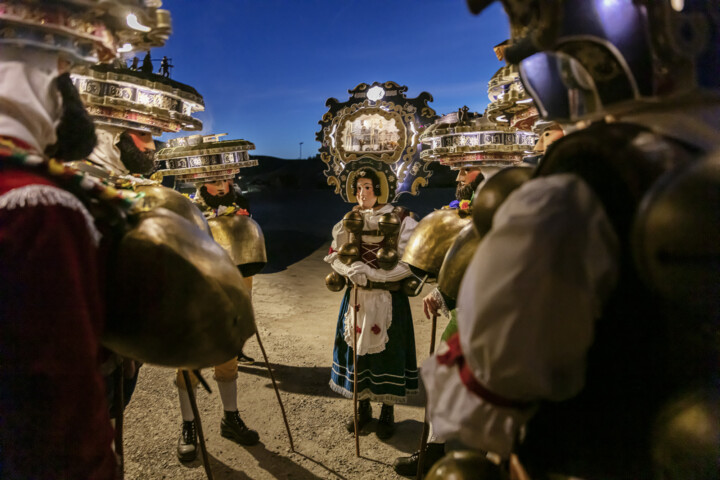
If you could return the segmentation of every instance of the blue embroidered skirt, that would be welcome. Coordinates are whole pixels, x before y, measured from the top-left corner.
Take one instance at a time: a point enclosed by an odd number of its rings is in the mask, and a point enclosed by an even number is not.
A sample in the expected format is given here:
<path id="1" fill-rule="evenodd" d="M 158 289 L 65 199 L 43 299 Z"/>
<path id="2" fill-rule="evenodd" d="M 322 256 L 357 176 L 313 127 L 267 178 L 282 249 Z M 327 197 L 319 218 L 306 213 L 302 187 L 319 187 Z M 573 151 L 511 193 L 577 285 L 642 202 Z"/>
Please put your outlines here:
<path id="1" fill-rule="evenodd" d="M 379 353 L 358 356 L 358 398 L 387 403 L 404 403 L 409 395 L 418 393 L 418 373 L 413 324 L 407 295 L 399 292 L 390 292 L 392 299 L 392 323 L 387 333 L 389 339 L 384 350 Z M 337 324 L 334 344 L 330 386 L 332 390 L 351 399 L 353 391 L 353 351 L 344 338 L 344 318 L 350 304 L 351 289 L 347 289 L 343 298 Z"/>

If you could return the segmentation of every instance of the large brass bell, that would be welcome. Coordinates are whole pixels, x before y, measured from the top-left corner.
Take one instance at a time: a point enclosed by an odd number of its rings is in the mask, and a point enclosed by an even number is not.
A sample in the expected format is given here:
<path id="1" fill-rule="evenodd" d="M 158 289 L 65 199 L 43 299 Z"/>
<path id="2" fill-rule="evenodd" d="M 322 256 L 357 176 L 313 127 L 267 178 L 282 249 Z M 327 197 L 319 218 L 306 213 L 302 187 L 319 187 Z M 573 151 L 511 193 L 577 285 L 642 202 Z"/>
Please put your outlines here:
<path id="1" fill-rule="evenodd" d="M 499 207 L 512 192 L 526 181 L 530 179 L 534 171 L 532 168 L 527 167 L 513 166 L 500 170 L 489 178 L 484 183 L 479 186 L 472 203 L 472 211 L 473 221 L 477 230 L 481 235 L 484 235 L 491 229 L 493 217 Z"/>
<path id="2" fill-rule="evenodd" d="M 489 460 L 483 455 L 475 451 L 464 450 L 462 451 L 453 451 L 447 454 L 433 465 L 424 479 L 429 480 L 474 480 L 478 479 L 489 480 L 509 480 L 509 475 L 499 466 Z"/>
<path id="3" fill-rule="evenodd" d="M 378 221 L 378 229 L 380 233 L 386 236 L 393 236 L 397 235 L 400 229 L 401 223 L 400 218 L 395 213 L 392 212 L 381 215 Z"/>
<path id="4" fill-rule="evenodd" d="M 342 220 L 344 228 L 348 231 L 352 233 L 359 234 L 362 232 L 364 225 L 364 219 L 362 214 L 354 210 L 353 210 L 344 215 L 343 220 Z"/>
<path id="5" fill-rule="evenodd" d="M 143 185 L 136 187 L 136 191 L 144 194 L 141 207 L 145 210 L 151 210 L 157 208 L 164 208 L 177 214 L 194 224 L 201 230 L 211 236 L 209 225 L 207 221 L 200 210 L 191 200 L 175 190 L 165 187 L 157 185 Z"/>
<path id="6" fill-rule="evenodd" d="M 720 151 L 685 168 L 677 168 L 659 179 L 644 197 L 633 227 L 633 251 L 638 268 L 644 279 L 653 289 L 674 303 L 702 315 L 717 318 L 720 306 Z"/>
<path id="7" fill-rule="evenodd" d="M 235 356 L 246 340 L 255 334 L 254 316 L 250 296 L 239 271 L 222 247 L 187 220 L 163 207 L 139 214 L 138 223 L 119 241 L 116 260 L 109 270 L 108 318 L 102 341 L 105 346 L 123 356 L 158 365 L 195 369 L 218 365 Z"/>
<path id="8" fill-rule="evenodd" d="M 360 252 L 358 247 L 356 244 L 348 242 L 341 246 L 338 252 L 338 259 L 346 265 L 350 265 L 354 262 L 360 260 Z"/>
<path id="9" fill-rule="evenodd" d="M 457 299 L 461 281 L 482 237 L 477 232 L 473 224 L 469 224 L 464 227 L 458 235 L 444 258 L 438 277 L 438 290 L 451 299 Z"/>
<path id="10" fill-rule="evenodd" d="M 340 291 L 345 287 L 346 283 L 346 278 L 334 271 L 325 277 L 325 281 L 327 288 L 331 291 L 336 292 Z"/>
<path id="11" fill-rule="evenodd" d="M 223 247 L 244 277 L 250 277 L 260 272 L 267 262 L 267 258 L 263 233 L 259 225 L 251 217 L 244 215 L 225 215 L 209 219 L 208 221 L 214 240 Z"/>
<path id="12" fill-rule="evenodd" d="M 376 253 L 378 264 L 381 269 L 387 270 L 391 270 L 398 264 L 399 258 L 397 250 L 390 248 L 380 248 Z"/>
<path id="13" fill-rule="evenodd" d="M 420 276 L 427 274 L 436 277 L 440 270 L 445 255 L 455 238 L 462 228 L 470 223 L 470 217 L 462 217 L 456 209 L 444 209 L 434 211 L 422 219 L 415 228 L 406 246 L 401 260 L 408 264 L 415 273 Z"/>

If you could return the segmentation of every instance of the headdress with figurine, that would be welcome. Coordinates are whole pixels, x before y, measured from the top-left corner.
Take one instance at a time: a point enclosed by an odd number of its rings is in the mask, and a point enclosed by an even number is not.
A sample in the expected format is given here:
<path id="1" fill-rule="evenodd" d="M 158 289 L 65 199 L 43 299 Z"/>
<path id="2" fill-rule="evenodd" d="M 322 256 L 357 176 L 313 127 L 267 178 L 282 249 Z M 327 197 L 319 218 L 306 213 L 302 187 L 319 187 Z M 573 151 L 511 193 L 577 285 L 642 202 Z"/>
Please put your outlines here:
<path id="1" fill-rule="evenodd" d="M 380 182 L 379 203 L 393 202 L 403 193 L 417 194 L 419 186 L 424 186 L 432 173 L 427 167 L 427 162 L 420 158 L 420 133 L 436 119 L 435 112 L 426 104 L 433 99 L 429 93 L 423 92 L 415 98 L 406 98 L 407 87 L 393 82 L 376 82 L 371 85 L 363 83 L 348 91 L 350 98 L 343 103 L 332 97 L 325 102 L 329 109 L 319 122 L 321 129 L 316 136 L 321 145 L 320 152 L 322 161 L 328 166 L 324 173 L 328 182 L 344 200 L 351 203 L 355 201 L 354 187 L 358 171 L 370 169 L 375 171 Z"/>

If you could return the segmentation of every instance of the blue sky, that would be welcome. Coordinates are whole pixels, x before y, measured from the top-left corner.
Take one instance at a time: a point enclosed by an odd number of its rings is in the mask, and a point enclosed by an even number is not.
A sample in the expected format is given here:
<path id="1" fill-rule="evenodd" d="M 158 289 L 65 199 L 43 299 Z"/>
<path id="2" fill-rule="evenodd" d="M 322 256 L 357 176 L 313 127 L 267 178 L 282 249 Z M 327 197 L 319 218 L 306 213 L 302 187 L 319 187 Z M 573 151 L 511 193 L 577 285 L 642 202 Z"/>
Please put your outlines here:
<path id="1" fill-rule="evenodd" d="M 392 81 L 408 86 L 407 97 L 414 97 L 425 90 L 435 97 L 430 106 L 442 115 L 467 104 L 472 111 L 483 111 L 488 102 L 486 86 L 493 73 L 502 66 L 491 49 L 509 36 L 508 22 L 500 6 L 496 4 L 478 17 L 470 14 L 463 0 L 206 0 L 165 0 L 162 7 L 171 10 L 174 31 L 165 47 L 153 50 L 153 58 L 172 57 L 172 78 L 195 87 L 205 98 L 206 110 L 198 115 L 205 125 L 202 133 L 229 133 L 227 139 L 243 138 L 256 144 L 255 154 L 297 159 L 302 141 L 302 157 L 316 155 L 319 146 L 314 137 L 328 97 L 347 100 L 347 90 L 361 83 Z M 162 136 L 166 141 L 176 135 Z"/>

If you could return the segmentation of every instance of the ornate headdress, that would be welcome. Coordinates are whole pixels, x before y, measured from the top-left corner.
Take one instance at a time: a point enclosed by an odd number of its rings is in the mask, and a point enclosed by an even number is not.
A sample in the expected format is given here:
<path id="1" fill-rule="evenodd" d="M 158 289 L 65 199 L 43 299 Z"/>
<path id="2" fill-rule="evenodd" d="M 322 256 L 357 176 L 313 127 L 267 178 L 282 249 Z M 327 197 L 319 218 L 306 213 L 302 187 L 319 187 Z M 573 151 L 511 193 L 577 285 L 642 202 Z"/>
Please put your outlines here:
<path id="1" fill-rule="evenodd" d="M 236 140 L 220 140 L 218 138 L 228 134 L 217 134 L 208 136 L 196 135 L 171 139 L 166 147 L 157 152 L 156 161 L 165 161 L 165 167 L 154 174 L 158 177 L 172 175 L 176 176 L 176 181 L 191 183 L 198 185 L 226 179 L 232 179 L 239 173 L 241 168 L 254 166 L 258 165 L 258 160 L 250 160 L 248 150 L 255 150 L 255 145 L 248 141 L 240 139 Z"/>
<path id="2" fill-rule="evenodd" d="M 93 64 L 108 61 L 116 57 L 119 53 L 163 45 L 171 32 L 170 12 L 159 8 L 163 2 L 159 0 L 39 0 L 34 1 L 0 0 L 0 47 L 11 46 L 61 52 L 74 62 Z"/>
<path id="3" fill-rule="evenodd" d="M 407 88 L 394 82 L 376 83 L 370 85 L 363 83 L 348 91 L 351 98 L 344 103 L 332 97 L 325 103 L 329 110 L 318 123 L 323 127 L 315 136 L 322 145 L 320 149 L 322 161 L 327 164 L 326 176 L 328 184 L 335 187 L 335 193 L 340 194 L 344 201 L 355 201 L 352 185 L 355 180 L 356 172 L 362 168 L 372 168 L 380 177 L 381 193 L 378 197 L 381 203 L 392 201 L 406 191 L 416 195 L 419 187 L 426 185 L 431 173 L 419 154 L 420 145 L 419 138 L 420 132 L 436 118 L 435 112 L 426 104 L 433 99 L 429 93 L 423 91 L 418 97 L 409 99 L 405 95 Z"/>

